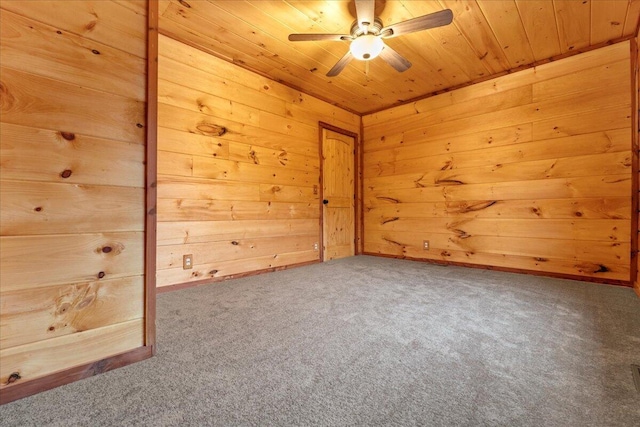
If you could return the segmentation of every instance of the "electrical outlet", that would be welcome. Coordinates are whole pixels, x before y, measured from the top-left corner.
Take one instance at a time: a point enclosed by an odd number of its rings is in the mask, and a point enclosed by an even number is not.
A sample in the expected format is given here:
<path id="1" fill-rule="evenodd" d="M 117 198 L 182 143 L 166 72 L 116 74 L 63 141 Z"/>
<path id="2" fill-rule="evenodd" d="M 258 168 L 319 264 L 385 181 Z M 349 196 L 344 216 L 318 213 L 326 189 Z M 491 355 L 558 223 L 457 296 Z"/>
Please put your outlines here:
<path id="1" fill-rule="evenodd" d="M 314 250 L 314 251 L 318 251 L 319 250 L 319 246 L 318 242 L 315 242 L 313 246 Z"/>
<path id="2" fill-rule="evenodd" d="M 425 250 L 429 250 L 429 242 L 428 240 L 424 240 L 423 243 L 423 249 Z"/>
<path id="3" fill-rule="evenodd" d="M 183 268 L 184 270 L 188 269 L 192 269 L 193 265 L 193 255 L 191 254 L 185 254 L 187 255 L 183 255 Z"/>

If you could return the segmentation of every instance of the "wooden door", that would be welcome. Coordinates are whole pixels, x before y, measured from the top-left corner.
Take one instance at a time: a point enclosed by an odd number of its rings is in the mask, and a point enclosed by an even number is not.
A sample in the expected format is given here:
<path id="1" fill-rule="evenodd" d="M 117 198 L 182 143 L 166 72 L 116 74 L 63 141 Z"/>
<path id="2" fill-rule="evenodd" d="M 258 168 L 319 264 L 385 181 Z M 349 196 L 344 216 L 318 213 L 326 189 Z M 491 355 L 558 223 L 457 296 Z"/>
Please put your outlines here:
<path id="1" fill-rule="evenodd" d="M 355 255 L 355 233 L 354 166 L 354 155 L 355 141 L 354 137 L 323 128 L 322 132 L 323 182 L 322 186 L 323 208 L 323 261 L 351 256 Z"/>

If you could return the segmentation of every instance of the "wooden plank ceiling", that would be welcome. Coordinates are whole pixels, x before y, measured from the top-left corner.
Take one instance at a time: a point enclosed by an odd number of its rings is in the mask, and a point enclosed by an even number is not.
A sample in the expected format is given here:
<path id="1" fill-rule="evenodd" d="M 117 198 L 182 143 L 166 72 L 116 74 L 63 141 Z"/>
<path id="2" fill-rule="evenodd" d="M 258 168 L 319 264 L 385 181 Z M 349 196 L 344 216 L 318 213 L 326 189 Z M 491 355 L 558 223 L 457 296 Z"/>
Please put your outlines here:
<path id="1" fill-rule="evenodd" d="M 376 14 L 387 25 L 448 8 L 453 11 L 454 19 L 451 25 L 385 40 L 387 44 L 412 62 L 414 66 L 400 74 L 379 58 L 366 62 L 353 60 L 337 77 L 326 77 L 326 73 L 348 50 L 349 42 L 290 42 L 287 38 L 290 33 L 321 33 L 348 34 L 355 17 L 354 1 L 341 0 L 234 1 L 223 0 L 160 0 L 160 31 L 164 34 L 356 113 L 365 114 L 429 95 L 586 50 L 592 47 L 623 40 L 636 34 L 640 12 L 640 0 L 396 0 L 376 1 Z"/>

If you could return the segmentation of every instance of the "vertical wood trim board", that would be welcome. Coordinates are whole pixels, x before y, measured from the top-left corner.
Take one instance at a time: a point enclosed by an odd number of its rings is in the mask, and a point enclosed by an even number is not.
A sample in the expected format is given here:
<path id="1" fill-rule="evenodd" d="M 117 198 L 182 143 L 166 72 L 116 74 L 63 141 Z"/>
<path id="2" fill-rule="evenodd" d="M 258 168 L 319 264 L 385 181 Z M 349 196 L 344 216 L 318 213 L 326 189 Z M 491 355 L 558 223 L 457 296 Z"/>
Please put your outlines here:
<path id="1" fill-rule="evenodd" d="M 364 225 L 364 214 L 365 210 L 364 187 L 364 128 L 362 120 L 360 120 L 360 137 L 358 140 L 356 158 L 358 163 L 357 172 L 357 201 L 356 206 L 358 214 L 357 218 L 359 222 L 356 229 L 358 234 L 356 249 L 356 255 L 360 255 L 364 253 L 365 236 Z"/>
<path id="2" fill-rule="evenodd" d="M 158 199 L 157 286 L 162 287 L 207 281 L 317 261 L 321 254 L 313 248 L 315 243 L 320 243 L 320 187 L 319 121 L 356 133 L 360 125 L 360 117 L 160 34 L 159 42 L 158 127 Z M 183 269 L 183 255 L 192 255 L 192 268 Z"/>
<path id="3" fill-rule="evenodd" d="M 398 107 L 364 116 L 364 199 L 365 253 L 470 265 L 488 268 L 504 268 L 620 284 L 630 284 L 632 241 L 632 168 L 631 71 L 630 47 L 627 41 Z"/>
<path id="4" fill-rule="evenodd" d="M 0 399 L 3 403 L 149 356 L 151 348 L 145 348 L 145 318 L 152 296 L 145 297 L 144 245 L 146 237 L 145 214 L 145 110 L 146 106 L 145 55 L 147 19 L 144 9 L 133 10 L 118 2 L 37 2 L 3 1 L 0 5 L 3 30 L 0 39 L 1 130 L 0 153 L 2 160 L 1 190 L 2 216 L 0 235 Z M 100 20 L 96 21 L 92 7 L 100 8 Z"/>
<path id="5" fill-rule="evenodd" d="M 155 323 L 156 315 L 156 271 L 157 219 L 157 134 L 158 122 L 157 118 L 158 112 L 158 27 L 159 9 L 158 0 L 148 0 L 147 65 L 147 106 L 146 165 L 146 221 L 145 228 L 146 232 L 145 239 L 145 345 L 152 347 L 155 355 L 156 327 Z"/>
<path id="6" fill-rule="evenodd" d="M 631 41 L 632 82 L 632 111 L 631 109 L 633 127 L 632 148 L 633 161 L 632 220 L 632 231 L 633 229 L 632 240 L 633 244 L 632 251 L 633 256 L 632 261 L 632 268 L 631 279 L 636 293 L 640 298 L 640 257 L 638 253 L 639 245 L 640 223 L 639 219 L 640 211 L 640 169 L 639 165 L 640 147 L 640 66 L 638 43 L 638 36 Z"/>

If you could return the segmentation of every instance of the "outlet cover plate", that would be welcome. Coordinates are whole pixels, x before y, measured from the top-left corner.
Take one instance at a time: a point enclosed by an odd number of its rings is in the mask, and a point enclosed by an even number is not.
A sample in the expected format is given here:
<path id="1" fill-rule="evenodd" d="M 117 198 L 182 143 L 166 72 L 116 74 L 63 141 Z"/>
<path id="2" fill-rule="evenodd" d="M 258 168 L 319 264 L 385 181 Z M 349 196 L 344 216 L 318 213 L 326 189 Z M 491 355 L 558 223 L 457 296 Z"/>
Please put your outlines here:
<path id="1" fill-rule="evenodd" d="M 183 268 L 184 270 L 188 269 L 192 269 L 193 265 L 193 255 L 191 254 L 185 254 L 187 255 L 183 255 Z"/>

